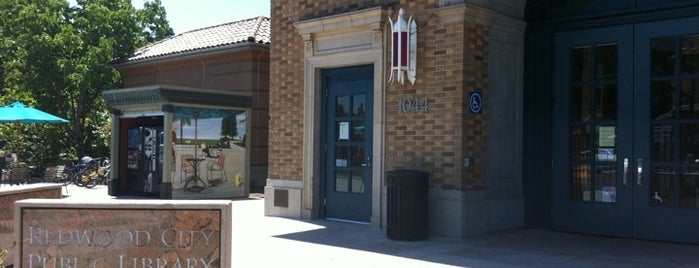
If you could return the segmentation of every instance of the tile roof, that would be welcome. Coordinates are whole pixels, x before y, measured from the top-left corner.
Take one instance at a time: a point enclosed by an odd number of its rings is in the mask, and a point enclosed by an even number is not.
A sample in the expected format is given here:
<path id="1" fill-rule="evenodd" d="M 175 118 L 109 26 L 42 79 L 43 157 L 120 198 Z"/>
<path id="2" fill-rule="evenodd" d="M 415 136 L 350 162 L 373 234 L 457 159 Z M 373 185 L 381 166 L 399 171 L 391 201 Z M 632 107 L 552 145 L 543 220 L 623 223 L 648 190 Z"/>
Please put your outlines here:
<path id="1" fill-rule="evenodd" d="M 155 58 L 179 54 L 212 48 L 235 45 L 250 44 L 254 43 L 268 45 L 270 44 L 270 19 L 266 17 L 260 16 L 257 17 L 223 24 L 185 32 L 143 47 L 135 51 L 131 56 L 117 60 L 115 63 L 123 63 Z"/>

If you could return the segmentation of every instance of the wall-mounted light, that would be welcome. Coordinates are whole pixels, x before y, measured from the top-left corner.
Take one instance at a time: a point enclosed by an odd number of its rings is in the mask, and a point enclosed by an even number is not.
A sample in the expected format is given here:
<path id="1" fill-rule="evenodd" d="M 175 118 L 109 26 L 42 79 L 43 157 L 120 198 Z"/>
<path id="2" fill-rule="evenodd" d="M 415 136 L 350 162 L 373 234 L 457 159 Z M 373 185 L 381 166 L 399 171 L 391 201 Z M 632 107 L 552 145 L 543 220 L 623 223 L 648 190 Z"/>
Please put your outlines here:
<path id="1" fill-rule="evenodd" d="M 406 78 L 414 85 L 416 78 L 416 68 L 417 36 L 417 25 L 412 16 L 406 21 L 404 17 L 405 10 L 401 8 L 398 13 L 398 16 L 395 22 L 389 18 L 392 32 L 391 39 L 392 52 L 391 63 L 391 73 L 389 77 L 389 83 L 397 81 L 403 85 Z"/>

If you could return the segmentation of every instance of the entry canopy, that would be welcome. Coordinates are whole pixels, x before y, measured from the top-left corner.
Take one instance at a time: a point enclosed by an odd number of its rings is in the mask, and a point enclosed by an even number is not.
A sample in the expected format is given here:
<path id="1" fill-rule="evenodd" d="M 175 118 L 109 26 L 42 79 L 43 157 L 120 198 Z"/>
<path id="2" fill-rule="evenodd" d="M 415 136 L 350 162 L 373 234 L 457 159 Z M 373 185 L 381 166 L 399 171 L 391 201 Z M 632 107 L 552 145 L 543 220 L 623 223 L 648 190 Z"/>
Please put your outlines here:
<path id="1" fill-rule="evenodd" d="M 251 107 L 252 100 L 250 96 L 237 92 L 209 89 L 194 88 L 166 85 L 154 85 L 142 87 L 109 90 L 102 93 L 103 97 L 111 108 L 123 111 L 136 110 L 147 108 L 159 108 L 167 106 L 186 107 L 210 107 L 214 106 L 228 110 L 240 110 Z M 193 115 L 185 116 L 186 110 L 182 110 L 180 118 L 194 118 Z M 192 109 L 209 110 L 204 108 L 190 108 Z M 200 118 L 204 118 L 204 114 L 200 113 Z"/>

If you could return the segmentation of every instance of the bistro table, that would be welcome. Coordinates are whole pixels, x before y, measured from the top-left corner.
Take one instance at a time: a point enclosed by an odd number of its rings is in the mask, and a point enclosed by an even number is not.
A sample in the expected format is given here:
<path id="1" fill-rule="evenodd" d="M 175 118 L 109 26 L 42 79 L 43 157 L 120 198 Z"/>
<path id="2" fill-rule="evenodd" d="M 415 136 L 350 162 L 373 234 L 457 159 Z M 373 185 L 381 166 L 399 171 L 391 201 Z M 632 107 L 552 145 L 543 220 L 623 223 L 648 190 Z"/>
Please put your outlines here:
<path id="1" fill-rule="evenodd" d="M 200 192 L 204 189 L 206 185 L 204 181 L 203 181 L 198 174 L 199 164 L 203 161 L 207 159 L 203 158 L 198 158 L 186 158 L 185 160 L 192 164 L 194 170 L 193 174 L 186 179 L 184 189 L 190 192 Z"/>

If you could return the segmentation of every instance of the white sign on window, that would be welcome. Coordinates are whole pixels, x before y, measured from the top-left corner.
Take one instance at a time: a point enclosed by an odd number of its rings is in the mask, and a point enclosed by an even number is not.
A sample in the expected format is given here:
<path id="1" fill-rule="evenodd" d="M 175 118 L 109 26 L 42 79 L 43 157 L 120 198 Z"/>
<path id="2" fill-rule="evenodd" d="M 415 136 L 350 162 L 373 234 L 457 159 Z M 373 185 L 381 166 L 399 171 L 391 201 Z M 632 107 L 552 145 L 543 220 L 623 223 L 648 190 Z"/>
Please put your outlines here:
<path id="1" fill-rule="evenodd" d="M 350 131 L 349 122 L 340 122 L 339 127 L 339 133 L 338 140 L 349 140 L 349 135 Z"/>

